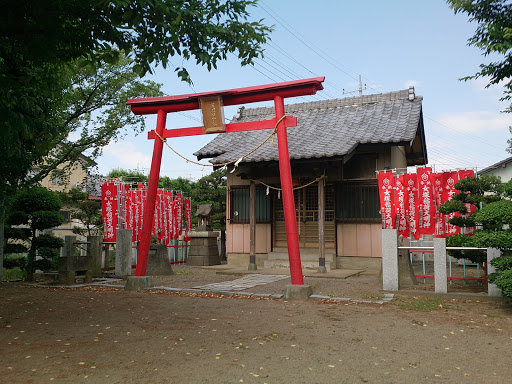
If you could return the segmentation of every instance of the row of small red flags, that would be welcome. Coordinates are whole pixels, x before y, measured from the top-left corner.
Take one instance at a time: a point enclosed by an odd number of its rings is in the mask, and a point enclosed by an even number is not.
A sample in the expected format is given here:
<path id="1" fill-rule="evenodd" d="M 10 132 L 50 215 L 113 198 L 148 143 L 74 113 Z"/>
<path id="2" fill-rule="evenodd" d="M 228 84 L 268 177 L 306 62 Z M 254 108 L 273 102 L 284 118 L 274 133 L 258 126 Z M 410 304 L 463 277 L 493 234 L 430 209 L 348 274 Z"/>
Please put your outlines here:
<path id="1" fill-rule="evenodd" d="M 391 171 L 379 172 L 378 177 L 380 208 L 383 229 L 398 229 L 399 235 L 419 239 L 421 235 L 434 235 L 438 237 L 446 237 L 454 234 L 461 233 L 461 228 L 448 223 L 449 219 L 455 216 L 459 216 L 459 213 L 444 215 L 438 211 L 440 205 L 450 199 L 459 192 L 454 186 L 458 181 L 468 177 L 475 177 L 474 170 L 464 170 L 436 173 L 429 167 L 420 168 L 414 173 L 397 176 Z M 475 212 L 475 206 L 467 203 L 468 212 Z M 472 234 L 474 228 L 467 228 L 465 234 Z"/>
<path id="2" fill-rule="evenodd" d="M 118 180 L 108 180 L 101 186 L 102 202 L 102 217 L 105 242 L 116 242 L 116 233 L 118 228 L 133 230 L 132 241 L 137 242 L 141 240 L 143 223 L 143 212 L 146 207 L 147 193 L 147 186 L 141 183 L 134 189 L 128 184 L 122 183 Z M 154 220 L 152 224 L 152 234 L 158 237 L 159 242 L 168 245 L 173 241 L 178 239 L 183 233 L 183 205 L 185 210 L 186 225 L 184 237 L 185 242 L 190 240 L 190 233 L 192 225 L 191 216 L 191 198 L 183 199 L 182 194 L 158 189 L 156 198 Z"/>

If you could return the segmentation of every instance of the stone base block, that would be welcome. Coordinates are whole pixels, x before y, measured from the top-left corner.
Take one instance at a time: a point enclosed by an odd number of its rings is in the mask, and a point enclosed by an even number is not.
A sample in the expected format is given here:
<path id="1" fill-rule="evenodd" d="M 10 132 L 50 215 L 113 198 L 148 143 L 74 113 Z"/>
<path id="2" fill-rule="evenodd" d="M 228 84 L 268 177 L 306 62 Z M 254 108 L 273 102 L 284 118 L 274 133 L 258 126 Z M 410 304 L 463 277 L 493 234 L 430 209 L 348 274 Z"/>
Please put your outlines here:
<path id="1" fill-rule="evenodd" d="M 311 295 L 313 294 L 313 290 L 311 286 L 307 285 L 286 285 L 285 290 L 284 299 L 289 301 L 296 300 L 300 300 L 304 301 L 308 300 Z"/>
<path id="2" fill-rule="evenodd" d="M 221 264 L 220 257 L 218 254 L 214 255 L 190 255 L 190 253 L 187 259 L 187 265 L 198 266 L 206 266 L 217 265 Z"/>
<path id="3" fill-rule="evenodd" d="M 250 263 L 250 255 L 241 253 L 227 253 L 227 264 L 232 267 L 236 268 L 237 267 L 243 268 L 247 268 Z M 257 268 L 264 268 L 264 261 L 268 259 L 268 254 L 256 254 L 256 262 Z"/>
<path id="4" fill-rule="evenodd" d="M 337 256 L 337 269 L 363 269 L 367 273 L 374 274 L 378 275 L 382 269 L 382 257 L 371 257 L 341 256 Z"/>
<path id="5" fill-rule="evenodd" d="M 152 287 L 152 280 L 150 276 L 130 276 L 127 280 L 125 287 L 126 292 L 127 291 L 139 291 Z"/>
<path id="6" fill-rule="evenodd" d="M 88 284 L 92 283 L 93 277 L 92 270 L 85 270 L 81 271 L 59 271 L 58 278 L 59 284 L 72 285 L 76 284 L 76 279 L 83 279 L 83 283 Z"/>
<path id="7" fill-rule="evenodd" d="M 59 284 L 71 285 L 74 285 L 75 283 L 75 272 L 73 271 L 59 271 L 59 280 L 58 278 Z"/>
<path id="8" fill-rule="evenodd" d="M 147 276 L 165 276 L 174 274 L 172 267 L 169 262 L 169 258 L 167 249 L 166 245 L 161 244 L 157 245 L 152 245 L 149 252 L 146 273 Z"/>

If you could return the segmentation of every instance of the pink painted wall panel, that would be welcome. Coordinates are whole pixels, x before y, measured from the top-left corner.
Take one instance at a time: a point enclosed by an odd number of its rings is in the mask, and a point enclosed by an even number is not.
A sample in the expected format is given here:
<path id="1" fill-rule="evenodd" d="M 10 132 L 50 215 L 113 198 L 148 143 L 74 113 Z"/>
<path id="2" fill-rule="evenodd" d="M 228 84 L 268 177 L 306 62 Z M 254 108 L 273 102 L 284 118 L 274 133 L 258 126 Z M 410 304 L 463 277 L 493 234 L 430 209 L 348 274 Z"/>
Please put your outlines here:
<path id="1" fill-rule="evenodd" d="M 227 224 L 226 229 L 226 249 L 228 253 L 250 253 L 250 225 L 246 224 Z M 256 253 L 269 253 L 271 249 L 271 224 L 258 224 L 256 227 Z"/>
<path id="2" fill-rule="evenodd" d="M 271 228 L 270 224 L 257 224 L 256 227 L 256 253 L 269 253 L 271 248 Z"/>
<path id="3" fill-rule="evenodd" d="M 382 257 L 382 232 L 381 225 L 379 224 L 372 224 L 371 226 L 372 252 L 372 257 Z"/>
<path id="4" fill-rule="evenodd" d="M 343 252 L 343 256 L 357 256 L 357 224 L 343 224 L 342 226 L 343 238 L 343 242 L 342 246 Z"/>
<path id="5" fill-rule="evenodd" d="M 243 225 L 231 225 L 232 247 L 231 253 L 243 253 L 244 251 L 244 230 Z"/>
<path id="6" fill-rule="evenodd" d="M 381 228 L 380 224 L 367 224 L 345 223 L 337 225 L 337 255 L 347 257 L 381 257 L 382 253 L 381 236 Z"/>
<path id="7" fill-rule="evenodd" d="M 371 226 L 370 224 L 356 224 L 356 237 L 357 251 L 356 256 L 361 257 L 372 257 Z"/>

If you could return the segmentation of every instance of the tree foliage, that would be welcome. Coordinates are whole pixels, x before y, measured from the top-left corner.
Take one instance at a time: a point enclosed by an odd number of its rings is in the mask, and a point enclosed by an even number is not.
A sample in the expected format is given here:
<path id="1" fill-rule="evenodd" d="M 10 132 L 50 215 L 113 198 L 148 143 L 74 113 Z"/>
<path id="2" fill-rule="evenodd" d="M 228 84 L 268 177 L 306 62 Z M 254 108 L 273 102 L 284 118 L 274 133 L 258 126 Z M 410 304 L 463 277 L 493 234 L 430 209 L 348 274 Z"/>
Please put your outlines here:
<path id="1" fill-rule="evenodd" d="M 218 61 L 226 59 L 228 54 L 234 53 L 243 65 L 252 63 L 253 59 L 262 55 L 262 45 L 271 29 L 260 22 L 249 22 L 249 9 L 257 3 L 253 0 L 156 0 L 148 1 L 126 0 L 101 0 L 92 2 L 79 0 L 34 2 L 30 0 L 21 0 L 4 8 L 0 32 L 10 41 L 17 43 L 17 49 L 23 56 L 48 61 L 67 61 L 77 58 L 85 58 L 94 63 L 103 62 L 113 63 L 117 61 L 119 52 L 123 51 L 135 60 L 135 68 L 143 75 L 157 65 L 161 65 L 165 68 L 171 65 L 170 58 L 178 55 L 185 60 L 194 59 L 197 65 L 205 65 L 210 69 L 216 67 Z M 180 66 L 173 66 L 181 77 L 188 78 L 186 69 Z"/>
<path id="2" fill-rule="evenodd" d="M 469 215 L 465 222 L 455 218 L 449 220 L 451 224 L 463 227 L 471 223 L 478 225 L 472 236 L 461 234 L 454 235 L 447 238 L 447 245 L 455 247 L 472 247 L 500 249 L 502 255 L 490 263 L 497 268 L 497 272 L 488 276 L 489 280 L 493 282 L 501 289 L 504 296 L 512 299 L 512 185 L 512 180 L 504 184 L 500 183 L 498 178 L 493 176 L 481 176 L 473 178 L 467 178 L 455 184 L 455 188 L 459 190 L 461 194 L 453 195 L 452 200 L 441 205 L 440 211 L 444 213 L 465 212 L 457 209 L 459 205 L 453 202 L 460 202 L 468 199 L 477 203 L 480 208 Z M 484 253 L 477 251 L 450 251 L 450 255 L 461 258 L 466 258 L 476 262 L 485 262 L 486 258 Z"/>
<path id="3" fill-rule="evenodd" d="M 468 41 L 468 45 L 477 47 L 481 50 L 484 56 L 489 57 L 496 60 L 486 63 L 480 64 L 478 72 L 471 76 L 462 77 L 462 80 L 468 80 L 482 77 L 488 79 L 487 88 L 491 85 L 501 85 L 504 87 L 503 96 L 500 100 L 509 102 L 512 98 L 512 3 L 507 0 L 446 0 L 455 13 L 466 13 L 470 18 L 469 20 L 478 24 L 475 34 Z M 509 138 L 507 151 L 512 153 L 512 139 Z M 503 112 L 512 113 L 512 103 Z M 512 126 L 508 129 L 512 134 Z"/>
<path id="4" fill-rule="evenodd" d="M 512 4 L 507 0 L 446 0 L 455 13 L 466 13 L 470 18 L 469 20 L 478 24 L 475 34 L 468 41 L 468 45 L 477 47 L 481 50 L 484 56 L 498 57 L 501 59 L 485 64 L 481 64 L 478 72 L 474 75 L 465 77 L 464 80 L 482 77 L 488 78 L 489 82 L 488 87 L 492 84 L 498 84 L 503 81 L 505 86 L 503 100 L 510 100 L 512 96 Z M 506 112 L 512 112 L 511 106 Z"/>
<path id="5" fill-rule="evenodd" d="M 102 233 L 101 201 L 93 200 L 89 200 L 89 195 L 76 188 L 74 188 L 69 191 L 59 193 L 59 196 L 70 212 L 70 217 L 74 225 L 72 229 L 73 233 L 83 236 L 89 236 L 98 235 Z"/>
<path id="6" fill-rule="evenodd" d="M 103 0 L 93 1 L 71 0 L 67 1 L 55 0 L 41 1 L 22 0 L 4 5 L 0 20 L 0 169 L 0 265 L 3 258 L 5 212 L 17 189 L 27 182 L 26 177 L 36 164 L 43 171 L 28 181 L 37 182 L 60 164 L 76 159 L 77 153 L 92 148 L 92 153 L 116 137 L 117 133 L 109 129 L 116 126 L 142 126 L 139 119 L 121 111 L 123 103 L 111 104 L 113 97 L 124 102 L 127 97 L 146 96 L 134 83 L 135 79 L 151 71 L 156 66 L 171 67 L 182 80 L 191 81 L 184 64 L 190 60 L 211 69 L 230 54 L 234 54 L 243 65 L 252 63 L 255 58 L 262 56 L 263 46 L 271 29 L 261 23 L 249 21 L 249 9 L 257 3 L 253 0 Z M 106 78 L 111 75 L 126 79 L 125 86 L 116 90 L 115 80 L 111 78 L 102 83 L 95 82 L 90 76 Z M 97 91 L 94 96 L 101 104 L 87 104 L 91 94 L 84 89 Z M 127 76 L 125 70 L 118 73 L 111 67 L 125 64 L 131 73 Z M 61 141 L 65 145 L 61 151 L 49 153 Z M 113 114 L 106 113 L 102 106 L 109 106 Z M 179 65 L 173 65 L 170 60 L 175 56 Z"/>
<path id="7" fill-rule="evenodd" d="M 12 203 L 10 216 L 7 219 L 7 223 L 12 226 L 22 226 L 22 228 L 18 228 L 17 239 L 25 241 L 29 244 L 27 263 L 27 276 L 29 280 L 33 279 L 33 274 L 36 267 L 36 254 L 48 261 L 44 264 L 51 264 L 51 261 L 58 257 L 58 251 L 62 247 L 63 243 L 62 239 L 56 237 L 49 233 L 42 233 L 42 231 L 58 226 L 63 222 L 63 218 L 59 211 L 61 207 L 61 202 L 57 194 L 41 187 L 35 187 L 30 189 L 20 191 L 14 198 Z M 23 232 L 24 226 L 27 230 Z"/>

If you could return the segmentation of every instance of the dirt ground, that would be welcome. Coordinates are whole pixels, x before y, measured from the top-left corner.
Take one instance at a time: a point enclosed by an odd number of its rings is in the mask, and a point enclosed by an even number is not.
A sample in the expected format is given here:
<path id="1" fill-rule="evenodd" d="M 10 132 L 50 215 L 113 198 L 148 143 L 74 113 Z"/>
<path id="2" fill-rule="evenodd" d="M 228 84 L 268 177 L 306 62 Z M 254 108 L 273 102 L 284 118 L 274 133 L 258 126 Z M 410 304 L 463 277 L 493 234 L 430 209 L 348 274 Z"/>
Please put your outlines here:
<path id="1" fill-rule="evenodd" d="M 159 291 L 129 292 L 115 288 L 89 287 L 74 289 L 32 287 L 19 283 L 1 283 L 0 288 L 0 383 L 320 383 L 509 383 L 512 372 L 510 361 L 512 346 L 512 305 L 502 301 L 427 298 L 420 294 L 398 294 L 390 303 L 380 304 L 323 301 L 289 302 L 281 300 L 182 294 Z M 305 283 L 313 286 L 315 293 L 360 299 L 378 299 L 382 294 L 377 276 L 357 276 L 346 279 L 305 278 Z M 175 276 L 155 279 L 154 283 L 183 288 L 238 278 L 195 268 L 177 267 Z M 247 290 L 256 293 L 281 293 L 289 279 Z"/>

